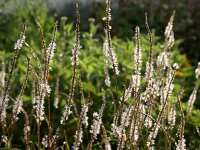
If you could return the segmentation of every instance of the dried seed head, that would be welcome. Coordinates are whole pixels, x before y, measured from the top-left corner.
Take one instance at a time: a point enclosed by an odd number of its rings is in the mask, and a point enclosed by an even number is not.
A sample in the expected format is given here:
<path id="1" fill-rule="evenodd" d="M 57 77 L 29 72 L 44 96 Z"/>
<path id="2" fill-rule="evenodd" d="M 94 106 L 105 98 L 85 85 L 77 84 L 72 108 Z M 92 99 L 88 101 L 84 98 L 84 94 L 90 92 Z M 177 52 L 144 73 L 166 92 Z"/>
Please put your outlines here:
<path id="1" fill-rule="evenodd" d="M 24 35 L 19 39 L 18 39 L 14 46 L 14 49 L 21 49 L 23 44 L 25 41 L 26 36 Z"/>
<path id="2" fill-rule="evenodd" d="M 73 144 L 72 149 L 75 150 L 79 150 L 80 143 L 82 143 L 82 138 L 83 134 L 82 127 L 81 130 L 78 131 L 80 132 L 76 131 L 75 136 L 75 140 L 76 140 Z"/>
<path id="3" fill-rule="evenodd" d="M 186 141 L 184 137 L 182 139 L 178 140 L 178 144 L 176 144 L 176 150 L 186 150 Z"/>
<path id="4" fill-rule="evenodd" d="M 56 45 L 55 41 L 51 41 L 47 49 L 47 52 L 49 56 L 49 62 L 51 62 L 54 56 L 55 48 L 56 50 Z"/>
<path id="5" fill-rule="evenodd" d="M 176 118 L 176 114 L 175 103 L 173 103 L 170 109 L 170 112 L 168 114 L 168 123 L 170 126 L 174 126 L 175 124 Z"/>
<path id="6" fill-rule="evenodd" d="M 68 116 L 73 112 L 69 109 L 71 109 L 71 105 L 69 106 L 70 105 L 66 105 L 65 108 L 65 110 L 62 117 L 61 118 L 60 122 L 61 126 L 62 124 L 66 124 L 64 123 L 68 120 Z"/>
<path id="7" fill-rule="evenodd" d="M 145 120 L 145 124 L 144 122 L 145 127 L 149 129 L 149 127 L 150 129 L 152 125 L 152 121 L 150 117 L 148 115 Z"/>
<path id="8" fill-rule="evenodd" d="M 18 120 L 18 119 L 17 115 L 21 112 L 23 108 L 22 109 L 23 104 L 23 101 L 21 96 L 18 96 L 15 101 L 14 103 L 13 110 L 13 118 L 12 123 L 13 123 Z"/>
<path id="9" fill-rule="evenodd" d="M 5 86 L 5 65 L 3 61 L 2 63 L 2 71 L 0 71 L 0 86 L 3 87 Z"/>
<path id="10" fill-rule="evenodd" d="M 5 144 L 9 141 L 8 140 L 7 136 L 3 135 L 1 137 L 1 142 Z"/>
<path id="11" fill-rule="evenodd" d="M 153 129 L 150 133 L 148 137 L 147 143 L 147 147 L 149 148 L 153 146 L 155 143 L 155 139 L 158 133 L 160 126 L 156 123 L 155 122 Z"/>
<path id="12" fill-rule="evenodd" d="M 94 112 L 93 115 L 93 119 L 92 123 L 93 121 L 90 132 L 94 138 L 95 140 L 97 137 L 97 136 L 100 132 L 100 128 L 102 121 L 98 113 L 96 112 Z"/>
<path id="13" fill-rule="evenodd" d="M 173 14 L 170 19 L 170 21 L 169 21 L 167 26 L 165 30 L 165 34 L 166 40 L 167 48 L 171 48 L 174 44 L 175 39 L 174 39 L 173 24 L 175 13 L 174 11 Z"/>
<path id="14" fill-rule="evenodd" d="M 140 28 L 138 27 L 137 27 L 135 29 L 135 34 L 136 48 L 134 52 L 134 56 L 135 68 L 135 79 L 133 79 L 133 84 L 135 81 L 136 93 L 139 89 L 141 77 L 141 67 L 142 63 L 141 56 L 142 58 L 141 49 L 140 32 Z"/>
<path id="15" fill-rule="evenodd" d="M 200 79 L 200 62 L 198 62 L 198 66 L 195 71 L 196 75 L 197 80 L 199 77 Z"/>
<path id="16" fill-rule="evenodd" d="M 109 46 L 110 44 L 109 43 L 110 41 L 106 38 L 103 45 L 103 50 L 105 57 L 105 64 L 107 67 L 108 63 L 113 70 L 114 68 L 114 72 L 117 74 L 115 75 L 118 75 L 120 71 L 119 72 L 118 66 L 118 62 L 114 49 L 110 46 Z M 107 32 L 106 34 L 108 34 Z"/>
<path id="17" fill-rule="evenodd" d="M 173 69 L 176 70 L 180 69 L 179 68 L 179 65 L 176 63 L 173 64 Z"/>
<path id="18" fill-rule="evenodd" d="M 149 37 L 149 48 L 150 46 L 149 55 L 149 59 L 146 64 L 146 66 L 145 79 L 148 80 L 153 77 L 154 67 L 154 63 L 153 58 L 154 58 L 153 54 L 154 55 L 153 45 L 152 38 L 152 34 L 148 23 L 147 12 L 145 15 L 145 22 Z"/>
<path id="19" fill-rule="evenodd" d="M 47 148 L 48 146 L 48 136 L 46 135 L 42 138 L 42 142 L 41 142 L 44 147 Z"/>
<path id="20" fill-rule="evenodd" d="M 195 86 L 189 98 L 187 110 L 187 114 L 189 115 L 193 107 L 194 103 L 196 99 L 198 87 L 198 86 L 199 85 Z"/>
<path id="21" fill-rule="evenodd" d="M 134 52 L 134 59 L 135 63 L 136 71 L 135 70 L 136 75 L 140 75 L 141 67 L 142 63 L 141 56 L 142 58 L 141 49 L 140 32 L 140 28 L 137 26 L 135 30 L 135 34 L 136 48 Z"/>
<path id="22" fill-rule="evenodd" d="M 163 69 L 167 69 L 165 68 L 169 66 L 169 61 L 168 54 L 165 52 L 161 52 L 163 53 L 160 53 L 157 59 L 157 65 L 158 67 L 162 67 Z"/>
<path id="23" fill-rule="evenodd" d="M 0 115 L 1 122 L 5 121 L 6 117 L 6 111 L 8 103 L 9 100 L 7 94 L 4 99 L 4 102 L 3 100 L 3 96 L 0 97 L 0 105 L 1 115 L 0 113 L 1 117 Z"/>

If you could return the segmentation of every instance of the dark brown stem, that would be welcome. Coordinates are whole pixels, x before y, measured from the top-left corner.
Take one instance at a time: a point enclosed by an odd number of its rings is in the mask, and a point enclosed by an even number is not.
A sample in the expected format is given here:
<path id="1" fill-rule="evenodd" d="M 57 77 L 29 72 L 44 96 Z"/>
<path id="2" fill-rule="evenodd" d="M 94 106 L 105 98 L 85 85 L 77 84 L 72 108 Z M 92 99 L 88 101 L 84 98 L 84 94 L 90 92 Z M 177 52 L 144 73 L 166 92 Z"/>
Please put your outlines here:
<path id="1" fill-rule="evenodd" d="M 156 120 L 158 123 L 159 123 L 162 117 L 162 116 L 167 104 L 168 97 L 170 93 L 169 94 L 170 90 L 170 87 L 174 79 L 175 75 L 175 71 L 174 70 L 171 80 L 169 82 L 168 86 L 168 90 L 166 96 L 165 100 L 164 98 L 164 102 L 163 106 L 160 111 Z M 156 124 L 153 129 L 152 134 L 153 132 L 153 135 L 156 130 L 157 124 Z M 150 143 L 152 140 L 151 138 Z M 151 146 L 151 143 L 150 144 Z"/>
<path id="2" fill-rule="evenodd" d="M 15 66 L 16 66 L 17 59 L 19 54 L 20 49 L 18 47 L 15 51 L 12 62 L 10 70 L 7 81 L 6 80 L 5 89 L 4 87 L 2 102 L 0 103 L 4 104 L 5 102 L 5 100 L 7 96 L 10 86 L 11 80 Z M 22 31 L 20 36 L 20 40 L 21 42 L 24 35 L 25 37 L 26 28 L 26 24 L 24 23 L 22 27 Z M 1 114 L 3 109 L 1 107 L 0 110 L 0 114 Z"/>
<path id="3" fill-rule="evenodd" d="M 112 49 L 111 36 L 110 31 L 111 33 L 110 24 L 110 18 L 111 20 L 110 16 L 111 18 L 110 13 L 110 0 L 105 0 L 107 1 L 106 4 L 106 33 L 108 44 L 109 53 L 111 60 L 114 73 L 115 82 L 116 90 L 116 95 L 115 104 L 114 104 L 116 109 L 117 107 L 118 109 L 118 100 L 117 102 L 118 96 L 118 82 L 117 77 L 116 68 L 113 58 Z M 116 111 L 115 113 L 117 113 Z"/>
<path id="4" fill-rule="evenodd" d="M 79 48 L 80 40 L 80 16 L 78 3 L 76 3 L 76 32 L 75 39 L 74 54 L 73 59 L 72 61 L 74 62 L 72 72 L 73 72 L 70 86 L 70 91 L 68 103 L 67 105 L 69 106 L 67 108 L 68 110 L 64 110 L 68 112 L 69 111 L 70 107 L 74 102 L 73 101 L 75 86 L 77 65 L 78 65 L 77 63 L 77 59 L 78 59 L 76 55 L 78 53 L 80 46 Z M 62 128 L 65 123 L 61 124 L 60 125 L 57 129 L 55 135 L 56 138 L 59 132 Z M 55 141 L 55 139 L 53 139 L 51 145 L 53 145 Z M 62 119 L 65 121 L 66 119 L 67 118 Z M 64 117 L 66 117 L 65 115 Z M 75 109 L 76 111 L 76 108 Z"/>
<path id="5" fill-rule="evenodd" d="M 38 140 L 38 149 L 40 150 L 41 149 L 40 144 L 40 121 L 41 123 L 40 118 L 38 118 L 37 127 L 37 132 L 38 138 L 37 136 Z"/>
<path id="6" fill-rule="evenodd" d="M 52 132 L 51 127 L 51 123 L 50 125 L 51 121 L 51 114 L 50 103 L 50 99 L 48 96 L 48 123 L 49 121 L 48 126 L 48 150 L 52 149 L 51 148 L 51 137 L 52 133 L 51 130 Z"/>

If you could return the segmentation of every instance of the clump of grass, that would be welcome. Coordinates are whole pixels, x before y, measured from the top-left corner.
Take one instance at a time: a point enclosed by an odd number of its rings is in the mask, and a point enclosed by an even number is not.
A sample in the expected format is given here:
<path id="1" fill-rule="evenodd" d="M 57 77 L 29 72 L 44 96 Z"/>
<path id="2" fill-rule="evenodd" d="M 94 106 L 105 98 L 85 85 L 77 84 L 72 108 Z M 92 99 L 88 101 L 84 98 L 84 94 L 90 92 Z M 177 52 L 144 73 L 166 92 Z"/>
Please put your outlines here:
<path id="1" fill-rule="evenodd" d="M 191 112 L 197 93 L 199 85 L 200 69 L 200 64 L 196 70 L 196 84 L 188 102 L 187 114 L 184 113 L 181 102 L 183 95 L 183 90 L 174 94 L 174 80 L 179 67 L 177 63 L 174 63 L 171 57 L 171 53 L 174 41 L 173 23 L 175 12 L 171 17 L 165 31 L 165 42 L 163 50 L 157 57 L 155 54 L 154 49 L 152 32 L 148 23 L 147 14 L 145 16 L 145 22 L 148 34 L 149 42 L 149 56 L 147 60 L 141 59 L 144 53 L 141 40 L 140 29 L 137 25 L 135 29 L 135 40 L 136 46 L 134 52 L 134 70 L 130 80 L 125 71 L 119 65 L 117 57 L 112 45 L 111 36 L 111 13 L 110 0 L 106 0 L 106 17 L 102 18 L 106 21 L 105 30 L 105 39 L 103 45 L 105 81 L 105 87 L 100 94 L 102 97 L 102 104 L 100 110 L 91 113 L 92 106 L 97 100 L 91 100 L 90 92 L 87 93 L 87 99 L 82 83 L 81 67 L 79 64 L 79 55 L 85 51 L 81 49 L 80 37 L 80 14 L 78 5 L 76 2 L 76 19 L 74 43 L 71 56 L 72 77 L 69 89 L 69 94 L 64 94 L 67 102 L 61 116 L 56 116 L 59 121 L 55 127 L 54 120 L 53 110 L 59 109 L 60 88 L 59 87 L 59 77 L 56 78 L 55 88 L 51 87 L 48 80 L 50 73 L 50 68 L 56 49 L 57 22 L 55 23 L 51 40 L 48 46 L 47 46 L 42 28 L 38 20 L 37 24 L 40 35 L 43 52 L 42 61 L 37 55 L 34 50 L 25 37 L 26 26 L 24 23 L 20 37 L 14 47 L 15 51 L 9 73 L 5 79 L 5 72 L 1 74 L 2 84 L 3 89 L 0 96 L 1 134 L 1 146 L 6 148 L 13 147 L 12 142 L 12 134 L 10 128 L 18 122 L 24 122 L 24 126 L 19 132 L 23 133 L 23 147 L 27 149 L 71 149 L 92 149 L 98 147 L 102 149 L 136 149 L 143 148 L 152 150 L 161 139 L 165 148 L 170 149 L 175 147 L 181 150 L 186 149 L 186 140 L 184 136 L 186 118 Z M 19 94 L 15 94 L 16 98 L 12 98 L 9 94 L 11 89 L 10 84 L 20 51 L 24 45 L 30 50 L 31 59 L 26 53 L 27 61 L 27 66 L 25 78 Z M 32 84 L 31 100 L 32 111 L 26 110 L 23 106 L 23 96 L 29 80 Z M 114 102 L 112 120 L 103 120 L 104 113 L 111 101 Z M 75 126 L 74 136 L 66 135 L 65 128 L 72 128 Z M 122 75 L 124 82 L 120 86 L 119 75 Z M 37 62 L 37 68 L 31 64 L 32 59 Z M 7 116 L 8 111 L 12 111 L 12 117 Z M 54 95 L 54 103 L 50 100 L 51 95 Z M 177 99 L 172 99 L 172 94 L 176 95 Z M 146 67 L 143 73 L 143 62 Z M 72 122 L 76 125 L 71 125 L 67 122 Z M 18 115 L 22 112 L 24 117 Z M 77 106 L 80 101 L 81 107 Z M 118 90 L 123 91 L 121 94 Z M 108 70 L 112 69 L 112 73 Z M 111 126 L 104 125 L 108 124 Z"/>

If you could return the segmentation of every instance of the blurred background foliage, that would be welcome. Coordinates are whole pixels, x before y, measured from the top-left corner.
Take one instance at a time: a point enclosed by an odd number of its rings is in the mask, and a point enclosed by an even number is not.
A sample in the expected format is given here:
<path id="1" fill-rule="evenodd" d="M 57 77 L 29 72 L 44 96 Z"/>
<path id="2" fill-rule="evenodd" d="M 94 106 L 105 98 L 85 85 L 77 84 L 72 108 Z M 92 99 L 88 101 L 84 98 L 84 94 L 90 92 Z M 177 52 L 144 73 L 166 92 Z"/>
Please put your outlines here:
<path id="1" fill-rule="evenodd" d="M 119 93 L 121 96 L 123 91 L 124 73 L 122 70 L 126 70 L 129 80 L 134 71 L 133 58 L 133 52 L 135 48 L 134 39 L 134 29 L 136 25 L 141 26 L 142 37 L 143 61 L 147 60 L 149 48 L 149 44 L 144 21 L 144 13 L 148 13 L 150 25 L 153 31 L 153 45 L 155 52 L 155 58 L 162 50 L 164 35 L 164 29 L 174 9 L 176 13 L 174 28 L 176 42 L 172 52 L 172 60 L 180 65 L 180 70 L 176 73 L 175 88 L 175 92 L 178 92 L 181 88 L 185 88 L 184 105 L 186 110 L 186 103 L 196 81 L 194 71 L 197 66 L 197 62 L 200 61 L 200 25 L 199 18 L 200 20 L 200 3 L 196 0 L 121 0 L 113 1 L 112 20 L 112 42 L 118 58 L 120 70 L 122 73 L 119 77 L 119 85 L 121 85 Z M 60 107 L 63 108 L 66 102 L 66 96 L 62 93 L 69 93 L 70 80 L 72 75 L 71 66 L 71 52 L 74 42 L 74 3 L 69 1 L 63 3 L 58 5 L 59 1 L 55 4 L 49 0 L 2 0 L 0 3 L 0 60 L 5 63 L 6 68 L 6 72 L 8 72 L 14 50 L 13 49 L 14 44 L 19 37 L 22 23 L 27 21 L 28 27 L 25 40 L 31 45 L 41 61 L 43 61 L 43 54 L 42 45 L 40 40 L 40 36 L 36 21 L 39 21 L 44 31 L 45 39 L 48 44 L 50 41 L 55 20 L 59 20 L 59 28 L 57 34 L 57 45 L 54 60 L 51 64 L 51 68 L 50 72 L 49 81 L 52 88 L 52 98 L 55 94 L 55 84 L 58 76 L 59 77 L 60 101 Z M 102 48 L 104 37 L 104 25 L 102 19 L 105 15 L 105 7 L 103 1 L 90 0 L 81 2 L 81 40 L 80 69 L 81 77 L 85 94 L 90 92 L 92 100 L 95 101 L 90 111 L 93 112 L 101 107 L 101 87 L 106 88 L 104 84 L 104 71 L 103 66 L 104 60 Z M 188 119 L 186 126 L 186 138 L 191 150 L 200 146 L 199 138 L 195 130 L 195 126 L 200 126 L 200 110 L 199 95 L 195 104 L 196 109 L 192 110 L 192 115 Z M 12 81 L 12 88 L 10 93 L 14 99 L 19 91 L 19 85 L 21 85 L 25 77 L 26 67 L 25 63 L 26 59 L 25 54 L 31 57 L 30 50 L 24 46 L 19 57 Z M 30 75 L 27 89 L 24 97 L 25 107 L 30 108 L 32 80 Z M 113 112 L 113 106 L 110 101 L 104 116 L 104 120 L 111 120 Z M 13 137 L 16 141 L 20 140 L 18 137 L 17 127 L 13 130 L 14 134 Z M 53 113 L 61 117 L 62 109 L 57 109 Z M 59 122 L 60 117 L 55 117 L 53 123 Z M 36 61 L 32 59 L 32 65 L 37 68 Z M 110 71 L 111 76 L 111 80 L 114 84 L 114 79 L 112 76 L 112 71 Z M 106 126 L 110 128 L 110 122 L 105 122 Z M 80 110 L 80 102 L 77 101 L 78 110 Z M 80 95 L 76 94 L 75 98 L 79 99 Z M 75 133 L 71 129 L 70 134 Z M 111 99 L 108 94 L 107 99 Z M 68 123 L 73 125 L 73 121 Z M 18 122 L 18 124 L 23 124 L 23 122 Z M 59 6 L 57 9 L 56 4 Z"/>
<path id="2" fill-rule="evenodd" d="M 176 11 L 175 26 L 175 35 L 176 39 L 182 39 L 183 41 L 180 45 L 180 49 L 181 53 L 186 53 L 189 58 L 191 63 L 195 65 L 200 58 L 200 45 L 198 41 L 200 40 L 200 33 L 198 32 L 200 27 L 199 23 L 200 13 L 198 12 L 200 5 L 197 0 L 116 0 L 112 2 L 113 8 L 112 14 L 113 14 L 112 24 L 113 28 L 112 33 L 116 36 L 124 39 L 127 38 L 131 38 L 134 34 L 134 28 L 137 24 L 143 29 L 145 28 L 144 23 L 144 14 L 146 11 L 149 15 L 150 24 L 153 29 L 156 29 L 156 35 L 163 36 L 164 30 L 167 20 L 174 10 Z M 53 17 L 58 19 L 62 16 L 67 16 L 69 21 L 73 21 L 74 16 L 73 9 L 73 1 L 69 0 L 67 1 L 59 0 L 55 1 L 51 0 L 30 0 L 32 1 L 24 0 L 2 0 L 0 3 L 1 6 L 0 15 L 2 21 L 1 24 L 5 25 L 7 22 L 6 28 L 1 26 L 1 33 L 7 33 L 5 29 L 11 31 L 16 29 L 8 25 L 9 19 L 13 22 L 12 26 L 15 24 L 16 27 L 20 27 L 22 21 L 30 21 L 34 23 L 34 21 L 37 17 L 41 18 L 41 22 L 44 26 L 48 23 L 49 19 Z M 80 1 L 81 5 L 82 27 L 84 29 L 88 29 L 89 25 L 88 18 L 95 18 L 99 25 L 100 29 L 104 28 L 103 27 L 101 18 L 105 15 L 104 6 L 104 0 L 91 0 L 87 1 L 83 0 L 84 1 Z M 5 39 L 0 40 L 5 43 Z M 12 40 L 16 38 L 12 36 Z"/>

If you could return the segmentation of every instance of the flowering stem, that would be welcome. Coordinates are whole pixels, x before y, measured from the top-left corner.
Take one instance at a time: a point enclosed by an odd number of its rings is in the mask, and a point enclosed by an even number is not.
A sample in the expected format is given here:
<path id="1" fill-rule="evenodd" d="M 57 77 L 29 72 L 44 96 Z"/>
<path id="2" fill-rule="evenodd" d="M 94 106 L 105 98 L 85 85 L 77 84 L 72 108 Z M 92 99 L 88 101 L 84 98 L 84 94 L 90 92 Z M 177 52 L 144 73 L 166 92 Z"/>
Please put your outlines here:
<path id="1" fill-rule="evenodd" d="M 14 69 L 17 61 L 18 55 L 22 45 L 18 45 L 20 46 L 17 46 L 14 54 L 10 70 L 7 81 L 6 80 L 5 89 L 4 87 L 2 102 L 0 103 L 4 104 L 8 93 L 8 91 L 10 87 L 11 78 L 13 74 Z M 24 23 L 22 27 L 22 30 L 19 41 L 18 43 L 19 43 L 23 44 L 24 40 L 23 38 L 25 37 L 26 28 L 26 24 Z M 2 114 L 3 108 L 0 108 L 0 115 Z"/>
<path id="2" fill-rule="evenodd" d="M 164 100 L 164 103 L 160 111 L 156 120 L 158 123 L 159 123 L 162 117 L 162 115 L 165 109 L 167 104 L 167 100 L 170 93 L 170 88 L 172 83 L 175 76 L 175 73 L 177 72 L 174 71 L 171 79 L 168 84 L 168 89 L 167 87 L 168 91 L 167 89 L 166 93 L 167 91 L 166 96 Z M 152 134 L 153 136 L 155 133 L 158 125 L 156 124 L 153 129 Z M 154 137 L 152 136 L 149 142 L 151 143 L 148 145 L 151 145 L 153 140 L 154 140 Z"/>

